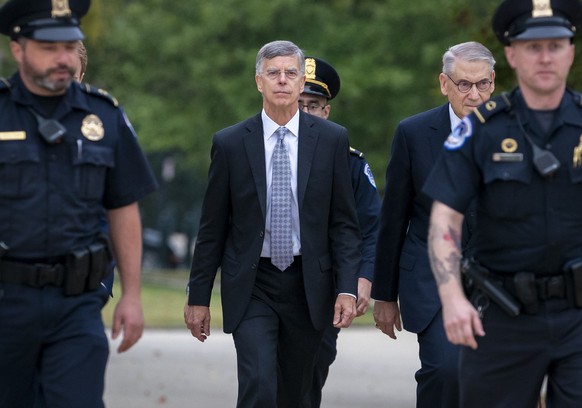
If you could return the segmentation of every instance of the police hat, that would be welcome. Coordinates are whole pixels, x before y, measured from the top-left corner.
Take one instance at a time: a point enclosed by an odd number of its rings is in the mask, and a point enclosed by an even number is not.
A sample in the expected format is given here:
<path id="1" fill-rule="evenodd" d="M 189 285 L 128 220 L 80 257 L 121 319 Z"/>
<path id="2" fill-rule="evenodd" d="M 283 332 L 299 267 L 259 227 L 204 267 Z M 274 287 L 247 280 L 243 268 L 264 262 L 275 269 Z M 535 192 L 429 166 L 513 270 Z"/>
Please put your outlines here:
<path id="1" fill-rule="evenodd" d="M 340 79 L 338 74 L 332 66 L 326 62 L 318 58 L 312 57 L 305 57 L 305 68 L 306 80 L 303 93 L 305 93 L 323 96 L 328 99 L 332 99 L 339 93 L 340 87 Z"/>
<path id="2" fill-rule="evenodd" d="M 35 40 L 52 42 L 61 41 L 70 41 L 83 40 L 84 36 L 80 28 L 80 18 L 86 14 L 90 5 L 90 0 L 8 0 L 0 9 L 0 33 L 16 39 L 22 36 Z"/>
<path id="3" fill-rule="evenodd" d="M 497 9 L 492 20 L 492 25 L 496 36 L 503 44 L 508 45 L 513 41 L 520 40 L 551 39 L 558 38 L 573 38 L 576 32 L 576 28 L 582 21 L 582 3 L 578 0 L 504 0 Z"/>

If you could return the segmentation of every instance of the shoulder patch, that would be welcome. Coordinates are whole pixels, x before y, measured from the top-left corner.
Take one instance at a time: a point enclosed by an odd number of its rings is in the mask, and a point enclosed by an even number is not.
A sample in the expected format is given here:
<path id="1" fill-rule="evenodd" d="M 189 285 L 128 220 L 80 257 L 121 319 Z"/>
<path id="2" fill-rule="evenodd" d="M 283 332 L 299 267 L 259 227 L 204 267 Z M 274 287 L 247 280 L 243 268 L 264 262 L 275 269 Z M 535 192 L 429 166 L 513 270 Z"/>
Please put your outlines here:
<path id="1" fill-rule="evenodd" d="M 364 174 L 367 176 L 368 180 L 372 186 L 376 189 L 377 188 L 373 174 L 371 169 L 368 163 L 366 161 L 366 164 L 364 168 Z"/>
<path id="2" fill-rule="evenodd" d="M 350 146 L 350 154 L 352 154 L 358 157 L 363 158 L 364 158 L 364 154 L 356 149 Z"/>
<path id="3" fill-rule="evenodd" d="M 490 99 L 484 103 L 477 107 L 473 109 L 473 113 L 482 124 L 483 124 L 491 117 L 498 113 L 512 107 L 507 93 L 503 93 L 496 97 Z"/>
<path id="4" fill-rule="evenodd" d="M 459 124 L 452 132 L 445 141 L 444 146 L 447 150 L 456 150 L 463 146 L 466 139 L 472 136 L 473 126 L 469 117 L 465 116 Z"/>
<path id="5" fill-rule="evenodd" d="M 119 105 L 117 99 L 112 96 L 106 91 L 102 89 L 94 87 L 88 84 L 84 83 L 83 82 L 80 86 L 81 90 L 89 94 L 99 96 L 107 100 L 111 103 L 116 107 Z"/>
<path id="6" fill-rule="evenodd" d="M 9 90 L 11 87 L 11 85 L 7 78 L 1 77 L 0 77 L 0 91 Z"/>

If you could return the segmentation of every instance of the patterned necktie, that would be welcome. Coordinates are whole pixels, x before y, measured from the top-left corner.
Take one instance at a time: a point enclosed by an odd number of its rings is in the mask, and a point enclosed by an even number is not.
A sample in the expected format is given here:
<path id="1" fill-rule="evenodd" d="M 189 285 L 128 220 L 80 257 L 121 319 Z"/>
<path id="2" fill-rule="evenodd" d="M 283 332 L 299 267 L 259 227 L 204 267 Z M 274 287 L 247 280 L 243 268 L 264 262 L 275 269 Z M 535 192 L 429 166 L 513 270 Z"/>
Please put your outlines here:
<path id="1" fill-rule="evenodd" d="M 291 203 L 292 199 L 291 184 L 291 172 L 289 156 L 284 141 L 285 136 L 288 132 L 288 128 L 280 127 L 276 132 L 277 140 L 273 155 L 271 206 L 271 263 L 283 272 L 293 261 L 292 227 L 291 214 Z"/>

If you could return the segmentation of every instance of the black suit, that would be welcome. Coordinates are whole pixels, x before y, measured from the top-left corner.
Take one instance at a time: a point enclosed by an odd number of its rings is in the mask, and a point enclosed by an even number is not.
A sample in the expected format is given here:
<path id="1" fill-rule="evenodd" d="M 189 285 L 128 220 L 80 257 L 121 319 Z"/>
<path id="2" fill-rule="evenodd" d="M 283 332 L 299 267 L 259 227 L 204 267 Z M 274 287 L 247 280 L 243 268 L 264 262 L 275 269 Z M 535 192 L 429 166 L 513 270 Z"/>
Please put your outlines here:
<path id="1" fill-rule="evenodd" d="M 458 405 L 457 372 L 458 348 L 447 342 L 442 323 L 441 306 L 436 285 L 429 262 L 427 248 L 427 238 L 432 200 L 421 192 L 424 183 L 442 151 L 444 142 L 451 132 L 449 109 L 449 103 L 403 120 L 396 129 L 393 141 L 391 156 L 386 175 L 386 190 L 382 206 L 376 256 L 374 282 L 371 295 L 375 300 L 399 301 L 404 329 L 418 334 L 422 367 L 416 374 L 417 383 L 417 407 L 454 407 Z"/>
<path id="2" fill-rule="evenodd" d="M 266 365 L 270 370 L 273 361 L 249 361 L 248 357 L 260 352 L 259 359 L 268 359 L 271 345 L 267 335 L 245 336 L 246 330 L 255 330 L 259 334 L 273 323 L 279 354 L 279 373 L 305 369 L 312 362 L 311 347 L 314 355 L 323 330 L 333 318 L 333 306 L 337 293 L 357 293 L 356 273 L 359 266 L 360 237 L 348 165 L 349 146 L 346 129 L 334 123 L 300 112 L 297 166 L 297 193 L 300 223 L 301 259 L 284 272 L 273 270 L 267 260 L 260 258 L 264 235 L 267 203 L 265 153 L 262 122 L 260 114 L 217 133 L 213 138 L 212 159 L 189 283 L 189 305 L 209 305 L 212 287 L 217 270 L 221 266 L 221 290 L 225 333 L 234 333 L 239 369 L 239 406 L 267 406 L 273 403 L 261 392 L 252 389 L 254 372 L 265 376 L 260 388 L 269 388 L 274 372 L 262 373 Z M 292 332 L 298 345 L 281 344 L 285 324 L 293 313 L 286 314 L 281 304 L 291 301 L 303 317 Z M 296 390 L 303 389 L 303 384 L 289 384 L 289 382 L 302 382 L 303 378 L 279 379 L 291 406 L 298 406 L 293 401 L 301 399 Z M 276 314 L 265 322 L 258 318 L 259 325 L 249 329 L 250 317 L 263 317 L 274 310 Z M 306 352 L 296 356 L 290 346 Z M 277 285 L 278 295 L 269 292 Z M 271 388 L 267 393 L 271 398 L 274 392 Z"/>

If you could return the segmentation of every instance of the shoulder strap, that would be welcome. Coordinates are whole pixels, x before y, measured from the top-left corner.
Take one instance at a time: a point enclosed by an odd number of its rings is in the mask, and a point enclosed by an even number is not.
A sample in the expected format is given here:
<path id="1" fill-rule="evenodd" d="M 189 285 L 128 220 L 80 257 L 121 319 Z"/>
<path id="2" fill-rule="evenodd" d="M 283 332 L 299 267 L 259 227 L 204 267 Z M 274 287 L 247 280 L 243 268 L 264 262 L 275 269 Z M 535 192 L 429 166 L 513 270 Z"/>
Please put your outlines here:
<path id="1" fill-rule="evenodd" d="M 106 91 L 100 88 L 97 88 L 85 83 L 81 83 L 83 84 L 80 84 L 80 89 L 86 93 L 92 95 L 96 95 L 105 99 L 109 101 L 114 107 L 118 107 L 118 103 L 117 99 L 112 96 Z"/>
<path id="2" fill-rule="evenodd" d="M 571 91 L 574 102 L 580 107 L 582 107 L 582 94 L 576 91 Z"/>
<path id="3" fill-rule="evenodd" d="M 352 154 L 358 157 L 363 159 L 364 158 L 364 154 L 356 149 L 350 146 L 350 154 Z"/>
<path id="4" fill-rule="evenodd" d="M 478 107 L 474 108 L 473 111 L 478 120 L 483 124 L 490 118 L 496 114 L 500 112 L 511 108 L 511 103 L 509 99 L 509 94 L 505 92 L 500 95 L 496 97 L 492 98 Z"/>
<path id="5" fill-rule="evenodd" d="M 5 77 L 0 77 L 0 91 L 9 90 L 11 89 L 11 85 L 7 78 L 3 78 Z"/>

